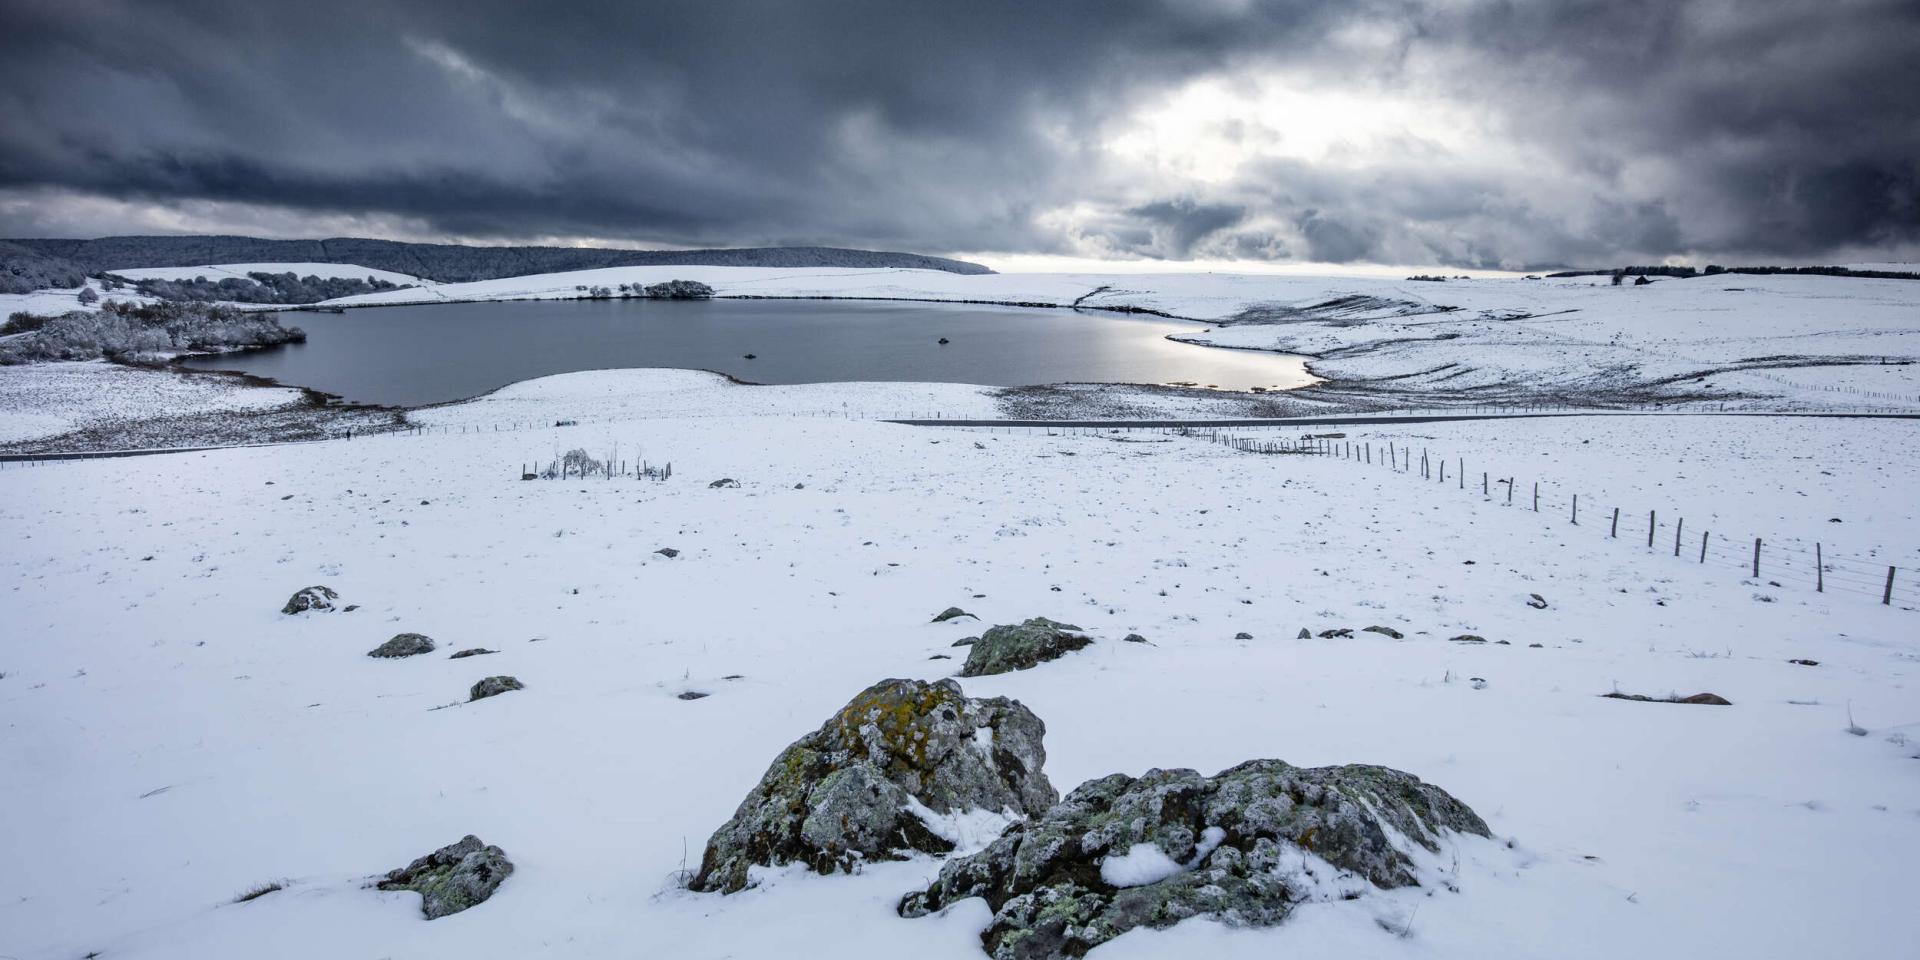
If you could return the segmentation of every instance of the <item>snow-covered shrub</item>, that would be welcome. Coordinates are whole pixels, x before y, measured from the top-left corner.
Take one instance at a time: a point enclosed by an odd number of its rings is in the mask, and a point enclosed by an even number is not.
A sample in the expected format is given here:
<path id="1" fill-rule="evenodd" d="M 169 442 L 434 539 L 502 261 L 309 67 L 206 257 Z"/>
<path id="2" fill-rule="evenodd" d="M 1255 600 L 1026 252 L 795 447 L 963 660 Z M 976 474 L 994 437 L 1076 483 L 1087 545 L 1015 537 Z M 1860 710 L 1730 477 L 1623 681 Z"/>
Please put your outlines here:
<path id="1" fill-rule="evenodd" d="M 569 451 L 562 457 L 550 462 L 542 472 L 544 478 L 572 476 L 583 476 L 605 472 L 606 467 L 605 463 L 594 458 L 580 447 Z"/>

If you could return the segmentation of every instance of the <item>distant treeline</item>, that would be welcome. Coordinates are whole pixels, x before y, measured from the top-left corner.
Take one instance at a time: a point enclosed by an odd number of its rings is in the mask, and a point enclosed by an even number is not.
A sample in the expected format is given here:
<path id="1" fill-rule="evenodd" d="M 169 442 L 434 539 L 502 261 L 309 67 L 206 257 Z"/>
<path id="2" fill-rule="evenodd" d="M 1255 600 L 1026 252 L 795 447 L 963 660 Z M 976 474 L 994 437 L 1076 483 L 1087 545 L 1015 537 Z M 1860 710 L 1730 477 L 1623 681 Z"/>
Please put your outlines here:
<path id="1" fill-rule="evenodd" d="M 1717 265 L 1709 265 L 1702 269 L 1685 266 L 1634 266 L 1606 269 L 1577 270 L 1552 273 L 1549 277 L 1569 277 L 1602 275 L 1623 276 L 1662 276 L 1680 278 L 1729 274 L 1756 275 L 1807 275 L 1896 279 L 1920 279 L 1920 273 L 1895 271 L 1861 270 L 1835 266 L 1746 266 L 1728 267 Z"/>
<path id="2" fill-rule="evenodd" d="M 74 311 L 55 317 L 38 317 L 23 313 L 14 314 L 0 332 L 29 334 L 0 343 L 0 365 L 35 363 L 58 360 L 130 359 L 149 355 L 165 356 L 190 351 L 213 351 L 305 341 L 305 333 L 298 328 L 283 328 L 274 314 L 203 303 L 172 303 L 137 304 L 108 300 L 99 311 Z"/>
<path id="3" fill-rule="evenodd" d="M 272 240 L 232 236 L 117 236 L 91 240 L 35 239 L 0 241 L 0 261 L 7 260 L 7 247 L 66 262 L 86 276 L 127 269 L 233 263 L 341 263 L 412 275 L 442 282 L 463 282 L 577 270 L 627 266 L 729 266 L 808 268 L 816 267 L 929 269 L 964 274 L 992 273 L 980 264 L 915 254 L 818 247 L 789 247 L 668 251 L 519 246 L 492 247 L 413 243 L 353 238 L 314 240 Z"/>
<path id="4" fill-rule="evenodd" d="M 200 276 L 187 280 L 129 280 L 109 274 L 108 279 L 132 285 L 140 294 L 170 301 L 212 302 L 219 301 L 270 304 L 310 304 L 340 297 L 409 288 L 413 285 L 397 284 L 370 276 L 363 278 L 298 276 L 294 273 L 249 272 L 247 278 L 229 277 L 213 280 Z"/>
<path id="5" fill-rule="evenodd" d="M 27 247 L 0 240 L 0 294 L 22 294 L 44 289 L 66 289 L 82 286 L 87 272 L 77 264 L 67 259 L 48 256 Z"/>

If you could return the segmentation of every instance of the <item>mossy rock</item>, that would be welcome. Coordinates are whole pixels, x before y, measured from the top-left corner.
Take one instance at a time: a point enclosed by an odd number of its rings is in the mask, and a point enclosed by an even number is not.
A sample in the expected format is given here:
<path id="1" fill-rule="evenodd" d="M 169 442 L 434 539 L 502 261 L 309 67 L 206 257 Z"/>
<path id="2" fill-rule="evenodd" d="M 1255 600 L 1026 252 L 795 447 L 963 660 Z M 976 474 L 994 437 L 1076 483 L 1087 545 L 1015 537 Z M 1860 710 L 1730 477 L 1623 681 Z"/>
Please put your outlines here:
<path id="1" fill-rule="evenodd" d="M 863 690 L 816 730 L 790 745 L 776 758 L 733 815 L 709 840 L 691 890 L 731 893 L 747 887 L 750 867 L 800 862 L 816 872 L 856 871 L 865 862 L 899 859 L 912 852 L 947 853 L 954 847 L 924 820 L 918 810 L 940 815 L 975 809 L 1037 817 L 1058 798 L 1042 771 L 1044 724 L 1020 703 L 1004 698 L 968 698 L 953 681 L 886 680 Z"/>
<path id="2" fill-rule="evenodd" d="M 1001 625 L 990 628 L 972 645 L 960 677 L 975 677 L 1028 669 L 1093 643 L 1077 626 L 1035 616 L 1017 625 Z"/>
<path id="3" fill-rule="evenodd" d="M 381 890 L 412 890 L 422 894 L 422 913 L 429 920 L 460 912 L 487 900 L 515 869 L 501 848 L 485 844 L 472 834 L 461 840 L 415 860 L 407 866 L 391 871 L 377 884 Z"/>

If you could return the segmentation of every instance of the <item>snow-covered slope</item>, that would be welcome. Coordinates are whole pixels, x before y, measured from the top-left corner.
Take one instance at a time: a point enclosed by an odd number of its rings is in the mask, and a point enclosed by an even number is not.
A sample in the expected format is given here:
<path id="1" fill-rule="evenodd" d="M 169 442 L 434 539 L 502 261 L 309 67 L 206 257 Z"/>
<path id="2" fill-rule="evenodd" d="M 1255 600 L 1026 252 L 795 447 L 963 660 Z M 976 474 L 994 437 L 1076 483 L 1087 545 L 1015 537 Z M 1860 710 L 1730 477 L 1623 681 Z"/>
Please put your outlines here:
<path id="1" fill-rule="evenodd" d="M 1196 437 L 939 430 L 809 416 L 802 394 L 640 372 L 554 377 L 426 417 L 486 420 L 488 402 L 571 427 L 380 437 L 302 446 L 0 470 L 0 730 L 0 864 L 0 955 L 28 957 L 768 957 L 829 944 L 841 954 L 977 960 L 985 907 L 970 900 L 942 918 L 900 920 L 894 902 L 939 869 L 926 857 L 829 878 L 788 871 L 739 896 L 692 895 L 672 882 L 780 750 L 873 680 L 953 674 L 952 642 L 980 625 L 926 621 L 956 603 L 995 624 L 1043 614 L 1083 625 L 1097 643 L 1032 671 L 962 681 L 968 694 L 1016 696 L 1046 722 L 1047 775 L 1064 790 L 1097 775 L 1185 765 L 1209 773 L 1250 758 L 1390 764 L 1440 785 L 1485 815 L 1498 840 L 1461 842 L 1453 890 L 1420 887 L 1301 907 L 1281 928 L 1232 931 L 1208 920 L 1123 936 L 1091 957 L 1901 956 L 1920 933 L 1908 892 L 1920 836 L 1913 686 L 1920 659 L 1911 587 L 1893 605 L 1750 581 L 1410 476 L 1330 458 L 1243 455 Z M 1414 438 L 1477 462 L 1518 462 L 1622 501 L 1645 495 L 1720 511 L 1717 522 L 1756 530 L 1838 517 L 1851 550 L 1912 539 L 1920 445 L 1910 423 L 1844 421 L 1728 429 L 1725 417 L 1684 417 L 1634 435 L 1586 420 L 1523 427 L 1432 425 Z M 415 895 L 367 889 L 365 879 L 471 832 L 506 849 L 518 868 L 491 901 L 457 916 L 424 922 Z M 519 481 L 520 464 L 577 447 L 674 464 L 673 480 Z M 681 391 L 736 391 L 735 416 L 648 416 Z M 355 612 L 280 616 L 287 594 L 315 582 L 337 588 Z M 364 653 L 397 632 L 418 630 L 442 644 L 435 655 L 381 662 Z M 1733 707 L 1602 700 L 1614 689 L 1657 696 L 1715 691 Z M 488 674 L 516 675 L 526 689 L 442 710 Z M 1407 635 L 1294 640 L 1298 631 L 1376 624 Z M 287 888 L 241 904 L 235 896 L 271 879 Z M 1374 445 L 1415 435 L 1345 428 Z M 467 646 L 498 653 L 449 661 Z"/>

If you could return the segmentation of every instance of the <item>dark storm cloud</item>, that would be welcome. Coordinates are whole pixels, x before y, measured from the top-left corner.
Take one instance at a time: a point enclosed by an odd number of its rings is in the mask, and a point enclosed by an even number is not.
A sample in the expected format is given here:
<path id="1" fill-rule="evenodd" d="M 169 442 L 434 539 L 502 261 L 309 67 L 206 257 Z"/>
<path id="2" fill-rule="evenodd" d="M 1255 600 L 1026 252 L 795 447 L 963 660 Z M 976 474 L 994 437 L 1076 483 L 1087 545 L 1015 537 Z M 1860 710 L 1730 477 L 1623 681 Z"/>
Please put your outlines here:
<path id="1" fill-rule="evenodd" d="M 1221 203 L 1199 203 L 1187 198 L 1160 200 L 1127 209 L 1125 214 L 1149 225 L 1146 233 L 1147 243 L 1136 245 L 1136 252 L 1178 259 L 1189 257 L 1197 243 L 1244 220 L 1247 210 L 1244 205 Z"/>
<path id="2" fill-rule="evenodd" d="M 1482 3 L 1091 0 L 953 3 L 864 0 L 524 4 L 503 0 L 294 3 L 277 0 L 9 0 L 0 10 L 0 186 L 35 223 L 57 223 L 71 198 L 112 198 L 160 208 L 205 201 L 413 223 L 428 233 L 481 237 L 567 236 L 683 244 L 824 243 L 913 249 L 1441 262 L 1485 267 L 1727 250 L 1791 256 L 1920 240 L 1920 135 L 1907 91 L 1920 88 L 1920 9 L 1903 2 Z M 1331 168 L 1281 161 L 1252 163 L 1227 183 L 1136 182 L 1099 149 L 1104 130 L 1143 100 L 1203 75 L 1282 68 L 1295 83 L 1415 83 L 1502 121 L 1506 135 L 1557 160 L 1557 179 L 1522 190 L 1457 157 L 1424 163 L 1389 155 Z M 1344 39 L 1359 29 L 1390 38 L 1358 52 Z M 1048 211 L 1089 211 L 1066 227 Z"/>

